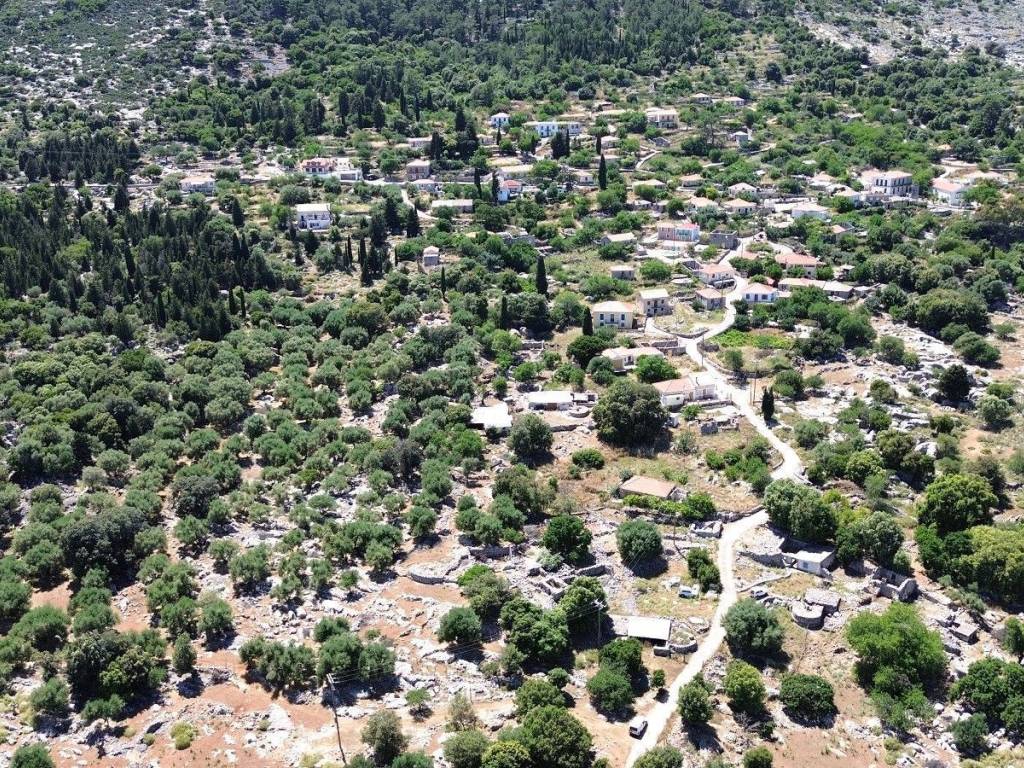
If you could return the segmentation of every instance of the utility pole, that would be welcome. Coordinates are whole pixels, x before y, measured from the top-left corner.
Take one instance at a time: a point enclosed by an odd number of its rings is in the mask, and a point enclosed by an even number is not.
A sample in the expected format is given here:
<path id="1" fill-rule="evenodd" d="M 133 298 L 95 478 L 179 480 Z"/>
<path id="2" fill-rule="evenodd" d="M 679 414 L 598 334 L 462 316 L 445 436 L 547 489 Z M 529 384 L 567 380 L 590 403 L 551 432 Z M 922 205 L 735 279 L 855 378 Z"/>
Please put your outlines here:
<path id="1" fill-rule="evenodd" d="M 326 674 L 326 681 L 330 688 L 331 692 L 331 704 L 334 720 L 338 745 L 343 765 L 347 767 L 347 760 L 342 743 L 337 711 L 336 704 L 337 697 L 336 696 L 337 691 L 334 678 L 332 674 Z"/>

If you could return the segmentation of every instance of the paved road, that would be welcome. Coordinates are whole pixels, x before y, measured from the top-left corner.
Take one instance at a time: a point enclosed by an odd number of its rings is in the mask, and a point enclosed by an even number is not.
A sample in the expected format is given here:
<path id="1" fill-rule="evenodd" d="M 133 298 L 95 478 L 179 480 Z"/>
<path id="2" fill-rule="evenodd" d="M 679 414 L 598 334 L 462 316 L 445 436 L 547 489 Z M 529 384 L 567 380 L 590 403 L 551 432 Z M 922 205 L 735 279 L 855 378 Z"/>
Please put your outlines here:
<path id="1" fill-rule="evenodd" d="M 726 525 L 719 543 L 717 558 L 722 587 L 717 607 L 708 632 L 702 639 L 682 670 L 670 684 L 666 701 L 658 702 L 647 714 L 648 728 L 643 738 L 635 742 L 626 763 L 628 768 L 644 753 L 656 746 L 669 725 L 675 710 L 679 690 L 694 678 L 717 652 L 726 636 L 722 624 L 725 614 L 739 598 L 734 575 L 735 545 L 746 534 L 768 521 L 767 514 L 763 511 Z M 750 393 L 748 387 L 735 385 L 726 374 L 711 366 L 705 366 L 699 346 L 700 341 L 710 339 L 725 332 L 733 325 L 736 315 L 734 302 L 740 298 L 747 283 L 746 279 L 738 275 L 736 285 L 726 297 L 725 315 L 722 321 L 711 328 L 700 338 L 687 340 L 686 349 L 688 356 L 716 380 L 716 386 L 725 399 L 731 399 L 741 413 L 784 459 L 772 474 L 773 478 L 801 478 L 803 466 L 798 454 L 770 429 L 757 409 L 749 403 Z M 743 239 L 737 252 L 730 252 L 722 262 L 726 264 L 735 253 L 742 254 L 752 238 Z"/>

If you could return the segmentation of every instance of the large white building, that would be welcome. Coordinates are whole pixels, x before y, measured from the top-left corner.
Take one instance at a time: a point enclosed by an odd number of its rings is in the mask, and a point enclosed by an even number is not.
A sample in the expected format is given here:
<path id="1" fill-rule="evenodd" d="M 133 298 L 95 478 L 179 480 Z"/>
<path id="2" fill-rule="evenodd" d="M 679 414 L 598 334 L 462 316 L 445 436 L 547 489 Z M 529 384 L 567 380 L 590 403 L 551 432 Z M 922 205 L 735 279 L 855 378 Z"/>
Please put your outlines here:
<path id="1" fill-rule="evenodd" d="M 331 227 L 333 220 L 329 205 L 325 203 L 307 203 L 295 205 L 294 223 L 298 229 L 320 231 L 326 230 Z"/>
<path id="2" fill-rule="evenodd" d="M 591 309 L 593 324 L 595 328 L 608 327 L 623 329 L 629 329 L 633 327 L 635 306 L 619 301 L 605 301 L 594 304 Z"/>

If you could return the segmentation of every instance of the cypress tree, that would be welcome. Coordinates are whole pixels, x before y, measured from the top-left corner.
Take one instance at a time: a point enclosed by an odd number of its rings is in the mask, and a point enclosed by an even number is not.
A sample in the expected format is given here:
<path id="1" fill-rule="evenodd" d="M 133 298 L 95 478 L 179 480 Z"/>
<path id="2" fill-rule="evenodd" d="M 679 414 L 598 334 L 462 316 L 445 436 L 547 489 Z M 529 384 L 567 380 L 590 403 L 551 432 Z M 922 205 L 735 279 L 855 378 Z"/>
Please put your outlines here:
<path id="1" fill-rule="evenodd" d="M 507 302 L 507 297 L 502 294 L 500 306 L 499 320 L 498 324 L 500 329 L 507 330 L 509 327 L 509 320 Z"/>
<path id="2" fill-rule="evenodd" d="M 247 314 L 245 294 L 244 290 L 240 285 L 239 290 L 239 309 L 241 318 L 245 319 Z"/>
<path id="3" fill-rule="evenodd" d="M 592 314 L 588 306 L 583 316 L 582 329 L 583 335 L 590 336 L 594 334 Z"/>
<path id="4" fill-rule="evenodd" d="M 440 273 L 440 289 L 442 298 L 445 298 L 446 290 L 446 275 L 444 266 L 442 266 Z"/>
<path id="5" fill-rule="evenodd" d="M 413 238 L 418 237 L 421 231 L 418 212 L 414 206 L 410 206 L 406 218 L 406 234 L 407 238 Z"/>
<path id="6" fill-rule="evenodd" d="M 761 408 L 762 414 L 766 422 L 771 422 L 773 418 L 775 410 L 775 402 L 773 390 L 770 387 L 765 389 L 762 398 Z"/>
<path id="7" fill-rule="evenodd" d="M 601 154 L 599 162 L 598 177 L 598 184 L 600 189 L 603 190 L 607 189 L 607 167 L 605 158 L 603 154 Z"/>
<path id="8" fill-rule="evenodd" d="M 548 290 L 548 284 L 546 274 L 546 269 L 544 259 L 542 255 L 539 255 L 537 261 L 536 267 L 535 284 L 537 292 L 546 298 Z"/>

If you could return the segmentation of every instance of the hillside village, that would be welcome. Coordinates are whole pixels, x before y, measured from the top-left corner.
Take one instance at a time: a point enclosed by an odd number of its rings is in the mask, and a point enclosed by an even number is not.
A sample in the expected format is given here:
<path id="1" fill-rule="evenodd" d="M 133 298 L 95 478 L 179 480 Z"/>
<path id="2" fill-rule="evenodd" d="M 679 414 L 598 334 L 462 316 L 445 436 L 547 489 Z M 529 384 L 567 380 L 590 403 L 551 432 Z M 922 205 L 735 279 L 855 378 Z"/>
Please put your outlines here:
<path id="1" fill-rule="evenodd" d="M 201 58 L 180 85 L 163 71 L 129 112 L 101 108 L 94 90 L 109 62 L 75 58 L 75 78 L 54 82 L 49 55 L 33 74 L 20 54 L 3 74 L 0 163 L 2 481 L 0 485 L 0 767 L 233 765 L 482 768 L 867 766 L 1010 765 L 1020 760 L 1024 717 L 1021 512 L 1024 241 L 1019 73 L 990 51 L 921 49 L 884 61 L 816 37 L 781 12 L 680 3 L 667 12 L 675 34 L 713 35 L 720 49 L 657 54 L 650 34 L 625 35 L 617 64 L 562 51 L 570 27 L 601 24 L 587 9 L 564 9 L 567 28 L 535 2 L 474 22 L 477 50 L 465 64 L 447 60 L 469 46 L 459 25 L 430 31 L 453 50 L 411 53 L 405 17 L 350 31 L 344 7 L 316 22 L 233 4 L 205 3 L 166 11 L 189 22 L 190 34 L 156 36 L 177 56 L 205 34 Z M 567 59 L 516 88 L 505 64 L 516 40 L 525 60 Z M 105 20 L 77 3 L 67 35 Z M 81 103 L 60 98 L 80 79 Z"/>

